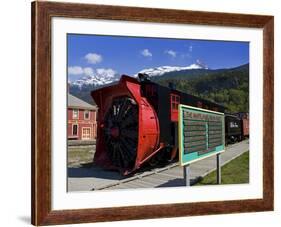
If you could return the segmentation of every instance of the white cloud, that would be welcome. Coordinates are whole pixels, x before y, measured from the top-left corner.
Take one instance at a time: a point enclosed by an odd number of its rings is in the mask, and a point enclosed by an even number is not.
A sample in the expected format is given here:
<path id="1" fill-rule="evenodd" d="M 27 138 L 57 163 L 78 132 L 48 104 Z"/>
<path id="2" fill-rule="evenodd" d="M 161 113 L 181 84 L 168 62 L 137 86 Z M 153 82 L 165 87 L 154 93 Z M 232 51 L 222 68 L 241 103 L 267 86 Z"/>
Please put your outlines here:
<path id="1" fill-rule="evenodd" d="M 79 66 L 70 66 L 72 67 L 68 67 L 68 74 L 73 75 L 80 75 L 84 73 L 83 68 Z"/>
<path id="2" fill-rule="evenodd" d="M 172 50 L 166 50 L 165 53 L 169 55 L 173 58 L 175 58 L 177 55 L 176 51 Z"/>
<path id="3" fill-rule="evenodd" d="M 91 77 L 102 76 L 108 78 L 114 78 L 117 73 L 116 71 L 110 68 L 100 68 L 94 69 L 91 67 L 83 67 L 85 68 L 78 66 L 70 66 L 72 67 L 68 67 L 68 74 L 70 75 L 74 75 L 82 77 L 84 76 Z"/>
<path id="4" fill-rule="evenodd" d="M 141 54 L 146 57 L 152 57 L 152 53 L 147 49 L 145 49 L 141 51 Z"/>
<path id="5" fill-rule="evenodd" d="M 85 55 L 85 59 L 86 59 L 88 63 L 92 64 L 96 64 L 101 62 L 103 59 L 103 58 L 100 54 L 94 53 L 87 53 L 89 54 Z"/>

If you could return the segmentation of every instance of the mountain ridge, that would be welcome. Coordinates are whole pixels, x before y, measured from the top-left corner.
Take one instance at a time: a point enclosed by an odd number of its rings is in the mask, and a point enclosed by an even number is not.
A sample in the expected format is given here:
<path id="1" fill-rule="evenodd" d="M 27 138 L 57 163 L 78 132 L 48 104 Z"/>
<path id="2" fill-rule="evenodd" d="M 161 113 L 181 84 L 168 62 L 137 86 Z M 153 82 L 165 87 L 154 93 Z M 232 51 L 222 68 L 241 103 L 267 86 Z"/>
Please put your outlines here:
<path id="1" fill-rule="evenodd" d="M 231 111 L 241 111 L 248 112 L 249 78 L 249 63 L 232 68 L 216 69 L 209 69 L 201 67 L 195 68 L 185 69 L 177 71 L 177 70 L 166 72 L 161 75 L 151 76 L 151 80 L 162 85 L 167 86 L 171 82 L 176 85 L 176 89 L 194 95 L 225 105 Z M 75 96 L 89 103 L 94 103 L 90 93 L 93 90 L 97 89 L 102 86 L 109 86 L 111 82 L 117 82 L 120 78 L 120 74 L 116 75 L 112 72 L 112 74 L 105 80 L 98 84 L 84 83 L 82 86 L 70 84 L 69 88 L 69 92 Z M 97 74 L 93 79 L 98 79 Z M 160 67 L 156 67 L 158 71 Z M 238 102 L 240 100 L 242 104 Z M 136 77 L 137 74 L 133 76 Z M 112 81 L 108 83 L 107 81 Z"/>

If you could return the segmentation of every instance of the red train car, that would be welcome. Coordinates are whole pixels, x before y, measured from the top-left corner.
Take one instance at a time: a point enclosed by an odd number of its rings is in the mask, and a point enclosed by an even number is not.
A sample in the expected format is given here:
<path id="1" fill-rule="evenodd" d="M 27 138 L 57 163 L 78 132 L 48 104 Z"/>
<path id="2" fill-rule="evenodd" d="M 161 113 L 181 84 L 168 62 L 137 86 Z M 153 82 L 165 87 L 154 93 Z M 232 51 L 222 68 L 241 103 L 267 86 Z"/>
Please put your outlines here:
<path id="1" fill-rule="evenodd" d="M 177 155 L 178 139 L 178 105 L 182 104 L 201 107 L 207 109 L 224 112 L 224 107 L 220 105 L 189 94 L 178 91 L 171 85 L 168 87 L 162 86 L 149 80 L 146 75 L 140 74 L 138 79 L 123 75 L 119 82 L 93 91 L 91 94 L 99 108 L 96 151 L 94 159 L 95 164 L 104 168 L 119 170 L 122 174 L 126 175 L 139 168 L 146 162 L 153 164 L 163 161 L 172 160 Z"/>
<path id="2" fill-rule="evenodd" d="M 245 112 L 241 112 L 234 114 L 236 115 L 241 119 L 242 129 L 242 133 L 241 131 L 243 139 L 245 138 L 249 138 L 249 113 Z"/>
<path id="3" fill-rule="evenodd" d="M 244 139 L 246 137 L 249 138 L 249 118 L 247 113 L 247 116 L 243 118 L 242 119 L 243 130 L 242 133 Z"/>

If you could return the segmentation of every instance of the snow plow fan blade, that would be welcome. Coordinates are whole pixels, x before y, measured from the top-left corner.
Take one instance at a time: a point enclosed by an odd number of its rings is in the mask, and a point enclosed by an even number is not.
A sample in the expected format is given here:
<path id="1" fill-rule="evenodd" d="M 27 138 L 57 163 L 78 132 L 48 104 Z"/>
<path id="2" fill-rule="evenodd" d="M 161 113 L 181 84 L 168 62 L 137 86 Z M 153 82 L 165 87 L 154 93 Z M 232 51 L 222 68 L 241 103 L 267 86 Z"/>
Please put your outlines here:
<path id="1" fill-rule="evenodd" d="M 138 108 L 134 100 L 128 97 L 121 97 L 113 99 L 112 105 L 109 109 L 105 116 L 104 131 L 106 145 L 109 157 L 113 165 L 119 168 L 124 169 L 129 169 L 133 168 L 137 153 L 138 137 Z"/>

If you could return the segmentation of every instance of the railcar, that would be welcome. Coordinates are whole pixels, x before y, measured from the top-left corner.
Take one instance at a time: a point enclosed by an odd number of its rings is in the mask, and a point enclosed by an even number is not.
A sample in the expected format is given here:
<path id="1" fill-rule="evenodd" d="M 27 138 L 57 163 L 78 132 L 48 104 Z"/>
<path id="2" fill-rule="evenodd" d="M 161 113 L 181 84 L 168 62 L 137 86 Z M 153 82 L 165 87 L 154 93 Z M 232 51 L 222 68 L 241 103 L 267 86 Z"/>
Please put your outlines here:
<path id="1" fill-rule="evenodd" d="M 157 83 L 151 81 L 147 75 L 143 74 L 139 74 L 139 78 L 135 78 L 123 75 L 117 83 L 92 91 L 92 96 L 99 108 L 98 117 L 98 121 L 96 151 L 94 158 L 94 163 L 105 168 L 119 170 L 122 174 L 126 175 L 141 167 L 145 163 L 152 165 L 159 163 L 173 160 L 177 154 L 178 144 L 178 105 L 183 104 L 221 112 L 225 111 L 224 106 L 218 104 L 177 90 L 172 83 L 168 87 L 162 86 Z"/>
<path id="2" fill-rule="evenodd" d="M 233 114 L 228 114 L 225 114 L 225 140 L 226 144 L 228 144 L 238 142 L 242 140 L 242 123 L 240 117 L 237 116 Z"/>
<path id="3" fill-rule="evenodd" d="M 241 128 L 242 130 L 241 129 L 242 137 L 243 139 L 248 138 L 249 138 L 249 113 L 245 112 L 241 112 L 234 114 L 236 115 L 240 118 L 242 126 Z"/>

